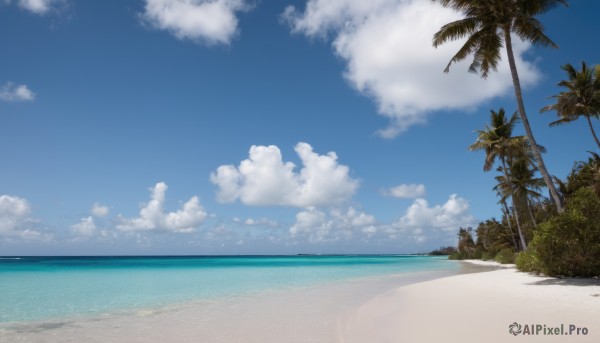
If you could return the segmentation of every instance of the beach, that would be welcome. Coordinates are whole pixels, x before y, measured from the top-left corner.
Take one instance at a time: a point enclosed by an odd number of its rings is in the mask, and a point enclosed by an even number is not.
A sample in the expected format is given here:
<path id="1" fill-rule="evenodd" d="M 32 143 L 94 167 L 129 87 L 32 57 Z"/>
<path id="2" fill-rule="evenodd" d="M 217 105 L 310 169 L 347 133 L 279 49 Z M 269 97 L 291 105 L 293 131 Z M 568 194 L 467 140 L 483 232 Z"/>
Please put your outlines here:
<path id="1" fill-rule="evenodd" d="M 358 308 L 345 322 L 344 334 L 340 341 L 345 343 L 364 342 L 434 342 L 438 341 L 457 342 L 600 342 L 600 279 L 562 279 L 534 276 L 520 272 L 510 266 L 499 270 L 454 276 L 406 286 L 378 296 Z M 512 324 L 516 336 L 508 331 Z"/>
<path id="2" fill-rule="evenodd" d="M 244 342 L 339 342 L 344 316 L 373 298 L 402 286 L 484 269 L 437 257 L 399 255 L 391 256 L 349 256 L 169 257 L 114 257 L 28 258 L 3 260 L 0 277 L 0 342 L 213 342 L 217 343 Z"/>
<path id="3" fill-rule="evenodd" d="M 137 308 L 133 310 L 51 320 L 38 320 L 0 326 L 0 342 L 150 342 L 270 343 L 281 342 L 302 343 L 433 342 L 437 341 L 458 342 L 508 342 L 515 339 L 524 342 L 598 342 L 600 337 L 600 281 L 592 279 L 559 279 L 533 276 L 518 272 L 513 267 L 484 262 L 450 262 L 460 265 L 460 270 L 424 271 L 349 280 L 286 290 L 262 292 L 219 299 L 184 302 L 160 307 Z M 557 336 L 537 335 L 524 335 L 525 327 L 533 324 L 547 330 L 561 329 L 567 333 L 573 324 L 579 330 L 579 334 Z M 515 337 L 509 333 L 509 326 L 514 323 L 521 325 L 521 337 Z"/>
<path id="4" fill-rule="evenodd" d="M 182 343 L 202 342 L 219 343 L 274 343 L 279 342 L 302 343 L 309 342 L 320 343 L 339 342 L 343 319 L 356 308 L 379 294 L 388 292 L 401 285 L 410 284 L 452 275 L 454 272 L 441 271 L 437 272 L 418 272 L 386 277 L 341 282 L 293 290 L 269 292 L 211 301 L 190 302 L 159 308 L 140 309 L 118 313 L 58 320 L 45 320 L 5 326 L 0 332 L 0 342 L 59 342 L 63 343 L 98 342 L 125 343 L 134 342 L 157 343 L 165 342 Z"/>

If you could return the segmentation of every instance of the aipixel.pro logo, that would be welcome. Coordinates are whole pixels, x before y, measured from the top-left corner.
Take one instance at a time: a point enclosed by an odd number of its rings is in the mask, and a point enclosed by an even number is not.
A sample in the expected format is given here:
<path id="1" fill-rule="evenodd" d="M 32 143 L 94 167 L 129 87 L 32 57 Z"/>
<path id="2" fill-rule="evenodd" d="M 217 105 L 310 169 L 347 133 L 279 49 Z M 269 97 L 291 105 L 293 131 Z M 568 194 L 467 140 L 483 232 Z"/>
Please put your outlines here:
<path id="1" fill-rule="evenodd" d="M 558 326 L 549 326 L 545 324 L 526 324 L 522 325 L 516 322 L 509 325 L 509 333 L 514 336 L 523 335 L 542 335 L 546 336 L 555 335 L 587 335 L 589 331 L 587 327 L 579 327 L 570 323 L 569 325 L 561 324 Z"/>

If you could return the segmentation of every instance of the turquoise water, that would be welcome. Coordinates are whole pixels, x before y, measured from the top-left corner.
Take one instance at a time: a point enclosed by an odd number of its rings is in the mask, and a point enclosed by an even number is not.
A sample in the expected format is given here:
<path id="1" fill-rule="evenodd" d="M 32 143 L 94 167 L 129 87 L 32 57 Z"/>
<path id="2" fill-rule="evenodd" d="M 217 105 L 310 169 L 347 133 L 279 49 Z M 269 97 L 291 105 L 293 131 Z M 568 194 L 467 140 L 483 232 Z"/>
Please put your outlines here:
<path id="1" fill-rule="evenodd" d="M 399 255 L 395 256 L 267 256 L 203 257 L 40 257 L 0 258 L 0 323 L 59 318 L 80 315 L 90 315 L 118 311 L 160 306 L 187 301 L 239 296 L 244 294 L 315 285 L 359 278 L 420 271 L 447 270 L 458 270 L 458 264 L 449 262 L 445 257 Z"/>

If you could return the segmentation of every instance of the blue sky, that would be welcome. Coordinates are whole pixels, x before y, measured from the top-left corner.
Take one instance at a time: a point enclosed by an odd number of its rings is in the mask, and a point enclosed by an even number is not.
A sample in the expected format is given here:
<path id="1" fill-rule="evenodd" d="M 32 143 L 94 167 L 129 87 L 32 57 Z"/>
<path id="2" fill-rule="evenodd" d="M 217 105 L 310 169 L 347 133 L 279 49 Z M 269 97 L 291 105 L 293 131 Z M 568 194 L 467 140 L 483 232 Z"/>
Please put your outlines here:
<path id="1" fill-rule="evenodd" d="M 466 65 L 454 65 L 449 74 L 441 73 L 459 42 L 435 50 L 431 46 L 431 34 L 458 14 L 424 0 L 333 1 L 161 0 L 112 1 L 10 0 L 0 3 L 0 41 L 4 49 L 0 66 L 0 157 L 0 255 L 91 254 L 253 254 L 422 252 L 454 242 L 457 229 L 499 214 L 492 173 L 482 172 L 483 154 L 466 151 L 488 120 L 488 111 L 502 106 L 512 113 L 516 108 L 506 64 L 484 81 L 466 71 Z M 585 159 L 595 145 L 584 122 L 549 129 L 554 114 L 538 114 L 539 109 L 551 102 L 546 98 L 560 91 L 555 84 L 565 77 L 559 66 L 565 63 L 598 63 L 599 50 L 589 41 L 600 25 L 592 16 L 600 9 L 596 2 L 573 1 L 569 8 L 557 8 L 540 18 L 560 49 L 537 48 L 517 41 L 516 46 L 528 115 L 539 143 L 548 149 L 545 159 L 551 173 L 564 178 L 574 161 Z"/>

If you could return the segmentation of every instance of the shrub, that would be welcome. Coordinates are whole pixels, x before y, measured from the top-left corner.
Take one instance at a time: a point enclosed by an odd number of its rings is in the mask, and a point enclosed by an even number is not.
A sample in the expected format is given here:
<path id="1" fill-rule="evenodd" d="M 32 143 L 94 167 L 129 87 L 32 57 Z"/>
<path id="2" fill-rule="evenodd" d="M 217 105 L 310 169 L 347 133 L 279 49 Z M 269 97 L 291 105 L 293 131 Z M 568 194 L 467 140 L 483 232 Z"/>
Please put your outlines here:
<path id="1" fill-rule="evenodd" d="M 600 199 L 597 194 L 588 188 L 581 188 L 569 199 L 566 210 L 540 225 L 529 247 L 529 251 L 518 259 L 518 267 L 522 270 L 531 269 L 548 275 L 559 276 L 578 276 L 591 277 L 600 275 Z"/>
<path id="2" fill-rule="evenodd" d="M 541 265 L 536 255 L 532 251 L 534 250 L 530 248 L 527 252 L 520 252 L 516 254 L 515 261 L 516 267 L 521 271 L 526 272 L 530 272 L 539 273 L 541 270 Z"/>
<path id="3" fill-rule="evenodd" d="M 476 247 L 474 251 L 472 253 L 468 258 L 471 259 L 482 259 L 483 253 L 484 253 L 482 248 L 480 247 Z"/>
<path id="4" fill-rule="evenodd" d="M 496 254 L 495 259 L 496 261 L 502 264 L 510 264 L 515 263 L 515 254 L 513 250 L 509 248 L 505 248 L 501 250 Z"/>
<path id="5" fill-rule="evenodd" d="M 494 260 L 495 256 L 496 255 L 492 252 L 490 251 L 487 251 L 483 252 L 481 259 L 485 261 L 487 261 Z"/>

